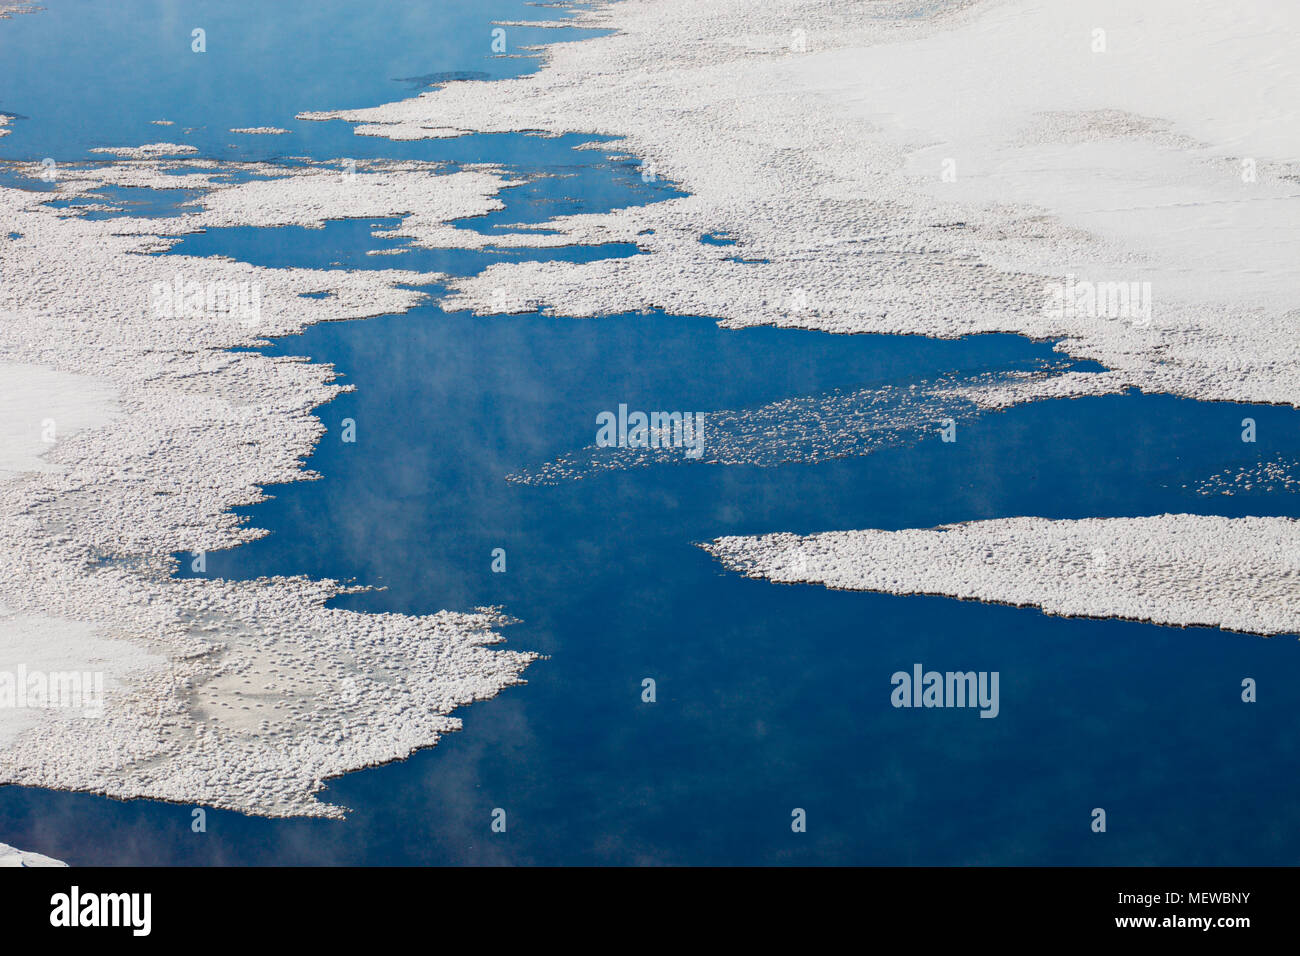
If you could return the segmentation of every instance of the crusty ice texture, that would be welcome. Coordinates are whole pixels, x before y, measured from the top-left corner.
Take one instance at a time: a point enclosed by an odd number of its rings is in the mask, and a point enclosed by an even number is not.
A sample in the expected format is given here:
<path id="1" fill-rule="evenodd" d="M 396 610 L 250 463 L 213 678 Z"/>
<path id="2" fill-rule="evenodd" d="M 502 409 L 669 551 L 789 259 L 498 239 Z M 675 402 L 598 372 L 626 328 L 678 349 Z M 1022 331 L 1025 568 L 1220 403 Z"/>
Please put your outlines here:
<path id="1" fill-rule="evenodd" d="M 679 183 L 690 196 L 604 214 L 561 217 L 492 242 L 503 246 L 635 241 L 648 255 L 586 263 L 507 262 L 455 281 L 451 307 L 492 311 L 496 288 L 566 316 L 616 313 L 651 307 L 717 317 L 729 325 L 777 324 L 845 332 L 917 333 L 945 337 L 983 331 L 1011 331 L 1059 341 L 1062 351 L 1107 365 L 1116 384 L 1209 399 L 1294 403 L 1300 395 L 1300 181 L 1300 126 L 1290 118 L 1300 92 L 1300 6 L 1277 3 L 1226 7 L 1211 0 L 1072 0 L 957 3 L 826 1 L 757 4 L 749 0 L 626 0 L 578 15 L 578 24 L 617 29 L 612 35 L 550 46 L 539 73 L 505 81 L 457 83 L 382 107 L 309 115 L 356 121 L 360 132 L 402 139 L 477 130 L 605 133 L 620 136 L 655 176 Z M 1045 315 L 1046 285 L 1072 274 L 1085 281 L 1151 281 L 1154 306 L 1151 323 Z M 723 248 L 698 242 L 705 232 L 726 233 L 738 242 Z M 1093 53 L 1094 28 L 1105 29 L 1106 52 Z M 944 159 L 955 161 L 956 181 L 943 182 Z M 1242 181 L 1249 158 L 1256 181 Z"/>
<path id="2" fill-rule="evenodd" d="M 183 155 L 198 154 L 198 149 L 192 145 L 168 143 L 155 143 L 132 147 L 96 147 L 89 151 L 93 153 L 108 154 L 126 158 L 135 158 L 140 159 L 173 155 Z"/>
<path id="3" fill-rule="evenodd" d="M 1051 615 L 1120 618 L 1178 626 L 1200 625 L 1258 634 L 1300 633 L 1300 522 L 1282 518 L 1236 518 L 1181 514 L 1144 517 L 1061 520 L 1027 517 L 995 519 L 926 529 L 846 531 L 800 536 L 788 534 L 719 538 L 704 546 L 730 570 L 782 583 L 809 582 L 839 589 L 933 595 L 1037 607 Z"/>
<path id="4" fill-rule="evenodd" d="M 0 781 L 209 805 L 271 816 L 342 814 L 314 796 L 331 776 L 406 756 L 460 726 L 450 711 L 516 683 L 534 654 L 494 649 L 504 617 L 492 610 L 428 615 L 366 614 L 324 607 L 342 589 L 335 582 L 288 578 L 242 582 L 174 577 L 172 553 L 226 549 L 258 536 L 229 510 L 261 499 L 261 486 L 311 477 L 301 467 L 325 429 L 311 411 L 339 392 L 330 366 L 227 349 L 299 330 L 312 323 L 405 311 L 424 297 L 409 287 L 437 277 L 403 271 L 276 270 L 220 259 L 146 255 L 199 225 L 282 222 L 316 225 L 332 215 L 466 215 L 492 207 L 501 179 L 478 172 L 438 175 L 417 165 L 362 165 L 356 175 L 307 167 L 276 180 L 207 187 L 207 209 L 171 219 L 90 221 L 40 204 L 49 195 L 0 188 L 0 434 L 6 439 L 0 471 L 0 666 L 99 671 L 106 676 L 102 717 L 59 708 L 11 708 L 0 712 Z M 153 308 L 154 285 L 169 285 L 179 273 L 187 280 L 259 287 L 261 313 L 254 328 L 220 315 L 158 315 Z M 106 171 L 83 182 L 71 170 L 55 195 L 72 195 L 114 177 Z M 159 173 L 128 163 L 124 173 L 148 179 Z"/>

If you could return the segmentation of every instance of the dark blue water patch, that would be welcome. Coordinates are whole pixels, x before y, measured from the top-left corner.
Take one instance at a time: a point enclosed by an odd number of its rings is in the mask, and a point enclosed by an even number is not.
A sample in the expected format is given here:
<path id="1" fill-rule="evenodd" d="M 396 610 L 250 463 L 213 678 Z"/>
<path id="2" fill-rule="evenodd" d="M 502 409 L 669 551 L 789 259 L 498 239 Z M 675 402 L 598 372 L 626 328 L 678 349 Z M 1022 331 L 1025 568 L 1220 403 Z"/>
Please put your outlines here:
<path id="1" fill-rule="evenodd" d="M 666 315 L 660 311 L 587 319 L 537 315 L 505 318 L 448 313 L 432 306 L 366 321 L 382 335 L 414 335 L 430 340 L 429 354 L 478 369 L 492 382 L 468 392 L 474 401 L 492 401 L 500 388 L 508 395 L 553 375 L 555 382 L 542 393 L 565 408 L 537 408 L 539 419 L 511 439 L 524 448 L 554 452 L 572 447 L 572 440 L 593 438 L 597 411 L 627 401 L 635 407 L 704 409 L 753 405 L 833 389 L 1000 369 L 1021 362 L 1061 360 L 1049 343 L 1032 343 L 1013 335 L 984 335 L 961 340 L 932 340 L 917 336 L 840 336 L 768 326 L 726 331 L 712 319 Z M 269 354 L 306 356 L 314 360 L 352 350 L 351 323 L 310 326 L 303 334 L 279 339 L 263 350 Z M 444 381 L 436 369 L 411 368 L 416 379 Z M 1095 363 L 1075 363 L 1071 367 L 1080 371 L 1101 370 Z M 438 402 L 460 402 L 457 397 L 440 391 Z M 346 359 L 335 362 L 342 372 L 351 363 Z"/>
<path id="2" fill-rule="evenodd" d="M 377 238 L 372 233 L 398 228 L 401 218 L 328 220 L 321 229 L 296 226 L 266 227 L 220 227 L 189 234 L 158 255 L 178 255 L 200 257 L 219 255 L 264 267 L 279 268 L 356 269 L 396 269 L 464 276 L 478 273 L 492 263 L 511 261 L 551 261 L 584 262 L 641 254 L 636 245 L 625 243 L 547 248 L 491 249 L 479 250 L 452 248 L 432 249 L 413 246 L 407 238 Z M 398 254 L 371 254 L 376 250 L 399 250 Z"/>
<path id="3" fill-rule="evenodd" d="M 354 135 L 354 124 L 334 120 L 308 124 L 335 130 L 338 139 L 328 147 L 307 154 L 288 145 L 255 158 L 255 162 L 295 168 L 311 161 L 344 170 L 347 160 L 431 161 L 444 163 L 449 171 L 462 166 L 490 165 L 521 169 L 554 168 L 557 177 L 568 177 L 605 164 L 617 168 L 618 179 L 626 178 L 627 161 L 617 160 L 600 151 L 577 148 L 582 146 L 616 142 L 615 137 L 583 134 L 556 135 L 520 132 L 480 133 L 424 140 L 393 140 L 385 137 Z M 247 157 L 217 156 L 224 165 L 214 179 L 231 182 L 273 178 L 281 174 L 263 171 Z M 193 165 L 181 159 L 164 169 L 163 173 L 179 175 L 197 171 L 213 175 L 212 169 Z M 671 195 L 672 185 L 662 180 L 651 184 L 641 183 L 647 193 Z M 600 195 L 600 185 L 593 183 L 594 195 Z M 264 137 L 285 143 L 287 137 Z"/>
<path id="4" fill-rule="evenodd" d="M 318 410 L 328 430 L 310 463 L 324 479 L 272 488 L 274 499 L 244 510 L 270 537 L 206 558 L 209 575 L 237 578 L 305 572 L 388 587 L 337 599 L 342 607 L 412 613 L 499 603 L 523 622 L 506 629 L 509 645 L 549 655 L 527 671 L 528 683 L 461 711 L 466 729 L 406 761 L 332 780 L 324 798 L 355 808 L 347 821 L 270 821 L 210 812 L 207 834 L 191 834 L 189 808 L 13 788 L 0 790 L 6 840 L 79 863 L 524 863 L 1287 864 L 1300 855 L 1300 812 L 1288 798 L 1300 751 L 1292 724 L 1300 698 L 1300 649 L 1295 642 L 1128 622 L 1056 619 L 1032 609 L 777 585 L 727 573 L 695 545 L 716 535 L 867 527 L 900 528 L 1023 514 L 1060 518 L 1177 512 L 1300 515 L 1296 496 L 1210 503 L 1178 488 L 1181 477 L 1242 455 L 1241 417 L 1257 419 L 1256 454 L 1300 450 L 1300 413 L 1284 408 L 1214 404 L 1137 393 L 1020 406 L 961 425 L 955 443 L 929 442 L 811 466 L 637 469 L 544 488 L 505 483 L 508 470 L 590 439 L 596 412 L 622 401 L 648 408 L 736 407 L 839 386 L 1049 357 L 1049 345 L 997 334 L 943 342 L 914 337 L 839 336 L 766 328 L 724 332 L 708 321 L 654 315 L 578 321 L 540 316 L 481 318 L 423 308 L 405 315 L 312 327 L 268 350 L 332 362 L 357 388 Z M 1001 714 L 991 721 L 970 710 L 894 710 L 889 676 L 916 663 L 937 670 L 998 670 Z M 1259 703 L 1240 701 L 1242 678 L 1259 680 Z M 1108 810 L 1108 833 L 1091 833 L 1091 810 Z M 508 810 L 507 834 L 489 831 L 495 807 Z M 808 833 L 790 831 L 792 809 L 807 810 Z M 357 443 L 340 442 L 341 419 L 356 420 Z M 506 549 L 507 572 L 492 573 L 492 548 Z M 643 679 L 657 681 L 657 702 L 641 701 Z"/>
<path id="5" fill-rule="evenodd" d="M 545 43 L 601 34 L 596 30 L 505 27 L 506 54 L 500 57 L 492 48 L 494 20 L 527 18 L 537 10 L 518 0 L 452 0 L 432 8 L 418 0 L 380 0 L 358 18 L 354 5 L 334 0 L 291 0 L 275 4 L 234 4 L 202 0 L 178 8 L 164 0 L 141 0 L 126 17 L 115 7 L 86 0 L 64 0 L 33 15 L 7 21 L 0 38 L 0 107 L 30 117 L 0 141 L 0 156 L 68 160 L 85 157 L 92 147 L 168 141 L 191 144 L 209 159 L 260 159 L 288 152 L 304 155 L 369 155 L 370 146 L 357 143 L 348 124 L 296 121 L 298 112 L 366 107 L 410 96 L 410 86 L 395 77 L 463 71 L 499 78 L 523 75 L 537 67 L 529 48 Z M 276 126 L 292 130 L 286 136 L 240 136 L 229 129 Z M 194 52 L 195 29 L 205 30 L 206 52 Z M 550 10 L 550 19 L 568 16 L 565 10 Z"/>
<path id="6" fill-rule="evenodd" d="M 463 255 L 463 250 L 408 250 L 409 239 L 376 239 L 374 232 L 394 229 L 402 222 L 400 217 L 328 220 L 319 228 L 296 226 L 261 227 L 243 226 L 210 228 L 183 236 L 167 250 L 157 254 L 202 257 L 219 255 L 269 268 L 317 268 L 378 269 L 397 268 L 421 271 L 445 271 L 445 266 Z M 403 250 L 402 255 L 367 255 L 373 250 Z"/>

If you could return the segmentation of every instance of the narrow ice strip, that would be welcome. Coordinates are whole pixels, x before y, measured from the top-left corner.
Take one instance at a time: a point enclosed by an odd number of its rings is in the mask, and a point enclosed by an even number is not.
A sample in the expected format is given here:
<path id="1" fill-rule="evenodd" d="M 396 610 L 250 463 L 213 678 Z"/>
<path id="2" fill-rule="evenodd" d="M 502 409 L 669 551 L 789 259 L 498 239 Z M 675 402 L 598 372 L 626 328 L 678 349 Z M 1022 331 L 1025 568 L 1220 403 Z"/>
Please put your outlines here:
<path id="1" fill-rule="evenodd" d="M 66 867 L 67 863 L 37 853 L 19 850 L 6 844 L 0 843 L 0 867 Z M 0 10 L 0 16 L 4 12 Z"/>
<path id="2" fill-rule="evenodd" d="M 249 128 L 239 128 L 231 129 L 230 132 L 235 134 L 250 135 L 285 135 L 291 131 L 278 127 L 251 127 Z"/>
<path id="3" fill-rule="evenodd" d="M 410 125 L 362 124 L 353 129 L 356 135 L 370 136 L 386 138 L 396 141 L 414 141 L 430 139 L 454 138 L 468 131 L 454 129 L 415 127 Z M 307 120 L 317 118 L 310 114 L 301 114 L 296 118 Z"/>
<path id="4" fill-rule="evenodd" d="M 0 20 L 9 19 L 16 15 L 29 14 L 34 13 L 42 9 L 42 8 L 34 3 L 0 3 Z"/>
<path id="5" fill-rule="evenodd" d="M 1105 384 L 1092 388 L 1076 383 L 1101 377 L 1098 373 L 1062 372 L 1061 367 L 1035 361 L 1030 368 L 945 376 L 933 381 L 920 380 L 793 397 L 752 408 L 691 412 L 667 412 L 626 408 L 604 410 L 595 416 L 596 423 L 609 422 L 608 429 L 594 428 L 596 443 L 537 467 L 524 468 L 505 479 L 519 484 L 546 485 L 589 477 L 599 473 L 676 462 L 694 462 L 723 466 L 805 464 L 865 455 L 939 435 L 985 412 L 1006 406 L 1009 392 L 1026 402 L 1033 391 L 1039 397 L 1058 397 L 1062 391 L 1093 394 L 1109 389 Z"/>
<path id="6" fill-rule="evenodd" d="M 846 531 L 800 536 L 789 534 L 719 538 L 703 546 L 728 568 L 751 577 L 786 583 L 807 582 L 832 588 L 909 595 L 923 594 L 1035 607 L 1050 615 L 1136 620 L 1175 626 L 1206 626 L 1262 635 L 1300 633 L 1300 607 L 1294 599 L 1300 587 L 1300 523 L 1288 518 L 1166 515 L 1148 517 L 1062 520 L 1026 517 L 987 520 L 927 529 Z"/>
<path id="7" fill-rule="evenodd" d="M 133 147 L 97 147 L 90 149 L 92 153 L 108 154 L 124 158 L 148 158 L 173 155 L 188 155 L 198 153 L 198 149 L 192 145 L 169 143 L 154 143 Z"/>

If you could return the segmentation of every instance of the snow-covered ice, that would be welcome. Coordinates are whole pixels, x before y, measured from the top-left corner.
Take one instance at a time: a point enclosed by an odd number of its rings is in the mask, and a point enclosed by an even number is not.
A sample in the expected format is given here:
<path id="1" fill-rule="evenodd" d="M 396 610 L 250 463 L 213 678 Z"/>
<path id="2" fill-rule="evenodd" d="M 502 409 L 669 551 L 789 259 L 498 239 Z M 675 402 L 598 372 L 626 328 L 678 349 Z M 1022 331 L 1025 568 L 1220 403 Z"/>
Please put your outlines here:
<path id="1" fill-rule="evenodd" d="M 548 47 L 539 73 L 505 81 L 456 83 L 384 107 L 311 114 L 359 123 L 358 132 L 401 139 L 479 131 L 596 132 L 622 137 L 625 148 L 645 159 L 645 175 L 679 182 L 690 196 L 605 214 L 565 216 L 492 241 L 501 246 L 635 241 L 648 255 L 583 263 L 503 263 L 458 281 L 450 306 L 490 312 L 497 288 L 561 314 L 588 315 L 661 307 L 673 313 L 714 315 L 728 325 L 777 324 L 846 332 L 917 333 L 948 337 L 983 331 L 1018 331 L 1106 365 L 1122 383 L 1199 398 L 1286 403 L 1300 400 L 1300 232 L 1296 229 L 1300 127 L 1289 118 L 1300 93 L 1300 7 L 1275 2 L 1224 6 L 1208 0 L 1090 0 L 860 3 L 850 0 L 758 3 L 741 0 L 628 0 L 579 14 L 578 25 L 618 30 L 611 35 Z M 1079 282 L 1151 283 L 1150 322 L 1100 314 L 1051 314 L 1049 287 L 1075 276 Z M 737 245 L 720 249 L 697 241 L 703 232 L 726 232 Z"/>
<path id="2" fill-rule="evenodd" d="M 6 844 L 0 843 L 0 867 L 62 867 L 67 865 L 58 860 L 33 852 L 22 851 Z"/>
<path id="3" fill-rule="evenodd" d="M 1178 626 L 1204 625 L 1257 634 L 1300 633 L 1300 523 L 1288 518 L 1237 518 L 1182 514 L 1126 518 L 1064 520 L 1024 517 L 985 520 L 928 529 L 846 531 L 800 536 L 789 534 L 719 538 L 703 546 L 731 570 L 784 583 L 809 582 L 839 589 L 932 595 L 1036 607 L 1051 615 L 1120 618 Z"/>

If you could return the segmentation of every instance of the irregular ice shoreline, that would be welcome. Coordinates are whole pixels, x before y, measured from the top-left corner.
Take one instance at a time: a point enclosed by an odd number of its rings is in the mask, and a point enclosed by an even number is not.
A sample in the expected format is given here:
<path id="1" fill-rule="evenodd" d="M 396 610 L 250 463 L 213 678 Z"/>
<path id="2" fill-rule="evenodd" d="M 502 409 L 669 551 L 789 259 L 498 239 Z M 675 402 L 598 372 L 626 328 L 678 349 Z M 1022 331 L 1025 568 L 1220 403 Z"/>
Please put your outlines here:
<path id="1" fill-rule="evenodd" d="M 299 577 L 236 581 L 173 577 L 173 553 L 225 549 L 259 536 L 229 510 L 261 500 L 264 485 L 313 477 L 301 465 L 326 430 L 311 411 L 339 393 L 331 366 L 228 349 L 299 331 L 309 324 L 405 311 L 425 297 L 411 287 L 440 277 L 406 271 L 267 269 L 225 259 L 150 255 L 195 229 L 234 224 L 318 226 L 333 216 L 406 217 L 430 226 L 496 208 L 504 178 L 482 170 L 437 175 L 430 164 L 357 162 L 354 173 L 314 166 L 252 170 L 278 178 L 221 183 L 222 166 L 195 159 L 186 175 L 167 176 L 168 161 L 130 161 L 84 170 L 63 167 L 54 195 L 0 187 L 0 436 L 6 439 L 0 475 L 0 670 L 99 671 L 106 687 L 102 717 L 69 708 L 0 708 L 0 782 L 210 805 L 269 816 L 342 816 L 343 810 L 315 798 L 328 778 L 407 756 L 461 725 L 451 711 L 517 683 L 535 654 L 495 649 L 505 617 L 496 609 L 424 615 L 364 614 L 325 607 L 343 586 Z M 197 212 L 164 219 L 82 219 L 44 201 L 82 195 L 103 184 L 204 189 Z M 259 314 L 246 324 L 237 313 L 157 311 L 157 293 L 180 278 L 209 287 L 258 289 Z"/>
<path id="2" fill-rule="evenodd" d="M 1025 517 L 986 520 L 929 529 L 847 531 L 800 536 L 788 534 L 719 538 L 703 546 L 731 570 L 781 583 L 819 583 L 831 588 L 909 595 L 924 594 L 1036 607 L 1049 615 L 1118 618 L 1178 626 L 1207 626 L 1263 635 L 1300 633 L 1300 607 L 1294 599 L 1300 587 L 1300 522 L 1281 518 L 1235 518 L 1182 514 L 1132 518 L 1061 520 Z"/>
<path id="3" fill-rule="evenodd" d="M 1109 383 L 1212 400 L 1300 403 L 1300 234 L 1293 226 L 1300 207 L 1300 126 L 1287 117 L 1300 92 L 1300 8 L 1278 4 L 1228 11 L 1210 0 L 1097 0 L 862 3 L 852 0 L 757 4 L 748 0 L 626 0 L 577 14 L 577 26 L 617 29 L 616 34 L 549 46 L 539 73 L 507 81 L 457 83 L 385 106 L 303 116 L 354 121 L 358 133 L 402 139 L 525 130 L 619 135 L 655 174 L 681 183 L 689 197 L 604 214 L 561 217 L 494 243 L 536 246 L 635 241 L 649 255 L 584 263 L 504 263 L 455 282 L 449 307 L 491 312 L 496 289 L 563 315 L 595 315 L 658 307 L 673 313 L 712 315 L 730 325 L 776 324 L 845 332 L 916 333 L 944 337 L 999 330 L 1060 341 L 1059 349 L 1113 369 Z M 1153 318 L 1145 327 L 1122 318 L 1049 315 L 1046 286 L 1070 275 L 1086 281 L 1152 282 Z M 703 232 L 726 233 L 738 244 L 721 248 L 699 242 Z M 1105 52 L 1092 52 L 1096 28 L 1106 29 Z"/>

